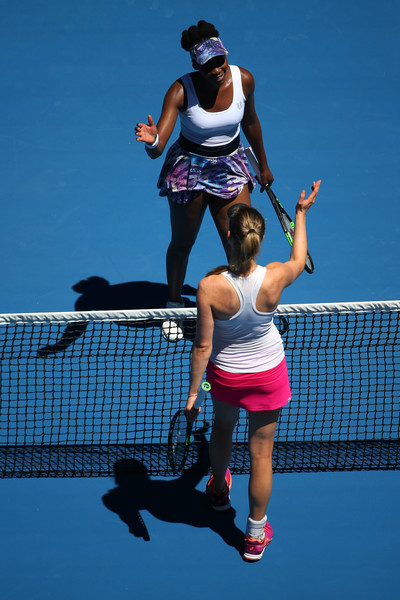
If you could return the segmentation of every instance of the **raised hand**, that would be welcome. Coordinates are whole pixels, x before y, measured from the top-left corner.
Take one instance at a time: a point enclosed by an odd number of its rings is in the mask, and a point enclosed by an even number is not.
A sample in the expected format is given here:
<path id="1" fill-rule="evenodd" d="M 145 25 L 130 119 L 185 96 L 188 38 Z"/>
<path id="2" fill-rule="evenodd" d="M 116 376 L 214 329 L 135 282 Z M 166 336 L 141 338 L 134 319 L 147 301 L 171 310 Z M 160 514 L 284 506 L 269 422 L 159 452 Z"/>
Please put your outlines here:
<path id="1" fill-rule="evenodd" d="M 321 180 L 317 180 L 319 181 L 313 182 L 312 191 L 310 195 L 306 199 L 306 193 L 304 189 L 301 193 L 299 200 L 296 207 L 296 211 L 300 211 L 305 213 L 312 205 L 315 201 L 319 191 Z"/>
<path id="2" fill-rule="evenodd" d="M 136 136 L 136 140 L 139 141 L 150 144 L 154 143 L 157 135 L 157 128 L 151 116 L 152 115 L 148 115 L 148 123 L 137 123 L 135 130 Z"/>

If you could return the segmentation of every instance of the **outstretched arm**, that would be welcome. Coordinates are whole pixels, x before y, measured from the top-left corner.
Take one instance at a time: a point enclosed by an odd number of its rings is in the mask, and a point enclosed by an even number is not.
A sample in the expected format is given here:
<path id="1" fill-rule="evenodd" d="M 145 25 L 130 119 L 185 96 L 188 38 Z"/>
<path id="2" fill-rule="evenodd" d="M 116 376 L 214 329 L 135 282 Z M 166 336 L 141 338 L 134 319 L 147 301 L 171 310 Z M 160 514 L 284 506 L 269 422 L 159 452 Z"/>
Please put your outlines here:
<path id="1" fill-rule="evenodd" d="M 138 122 L 135 129 L 136 137 L 137 141 L 152 145 L 152 147 L 146 146 L 146 151 L 151 158 L 156 158 L 161 155 L 174 129 L 179 112 L 183 106 L 184 100 L 184 93 L 182 84 L 177 80 L 169 89 L 164 99 L 161 116 L 156 126 L 150 114 L 147 123 Z"/>
<path id="2" fill-rule="evenodd" d="M 304 269 L 307 256 L 306 214 L 315 201 L 319 191 L 321 180 L 313 182 L 311 194 L 306 198 L 305 190 L 302 191 L 296 206 L 295 227 L 293 238 L 293 243 L 289 260 L 285 263 L 271 263 L 267 266 L 271 271 L 275 271 L 280 280 L 282 290 L 294 282 L 297 277 L 301 274 Z"/>
<path id="3" fill-rule="evenodd" d="M 314 203 L 318 194 L 321 182 L 319 179 L 317 182 L 313 181 L 312 192 L 306 199 L 305 189 L 301 192 L 300 197 L 296 206 L 295 227 L 293 242 L 289 262 L 296 266 L 300 271 L 296 277 L 303 271 L 307 256 L 307 245 L 306 222 L 306 214 L 309 209 Z"/>

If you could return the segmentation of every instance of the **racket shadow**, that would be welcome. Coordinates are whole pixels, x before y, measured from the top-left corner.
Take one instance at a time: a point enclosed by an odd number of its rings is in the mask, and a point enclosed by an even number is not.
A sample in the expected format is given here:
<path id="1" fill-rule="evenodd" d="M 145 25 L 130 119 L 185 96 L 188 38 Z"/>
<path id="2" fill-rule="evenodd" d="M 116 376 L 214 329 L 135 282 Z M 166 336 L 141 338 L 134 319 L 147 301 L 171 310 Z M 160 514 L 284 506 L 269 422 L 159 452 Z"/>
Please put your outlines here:
<path id="1" fill-rule="evenodd" d="M 208 441 L 202 436 L 201 444 L 202 450 L 198 455 L 198 461 L 183 473 L 180 477 L 172 479 L 154 480 L 150 478 L 144 465 L 135 459 L 128 459 L 115 463 L 114 472 L 116 487 L 107 492 L 102 498 L 103 504 L 111 511 L 117 514 L 128 527 L 131 534 L 146 541 L 150 541 L 150 536 L 140 511 L 146 510 L 154 517 L 162 521 L 170 523 L 180 523 L 199 528 L 208 528 L 221 537 L 227 545 L 237 550 L 241 556 L 243 552 L 243 532 L 237 528 L 234 522 L 236 512 L 233 508 L 223 513 L 213 511 L 204 492 L 196 489 L 197 485 L 209 473 L 208 452 Z"/>

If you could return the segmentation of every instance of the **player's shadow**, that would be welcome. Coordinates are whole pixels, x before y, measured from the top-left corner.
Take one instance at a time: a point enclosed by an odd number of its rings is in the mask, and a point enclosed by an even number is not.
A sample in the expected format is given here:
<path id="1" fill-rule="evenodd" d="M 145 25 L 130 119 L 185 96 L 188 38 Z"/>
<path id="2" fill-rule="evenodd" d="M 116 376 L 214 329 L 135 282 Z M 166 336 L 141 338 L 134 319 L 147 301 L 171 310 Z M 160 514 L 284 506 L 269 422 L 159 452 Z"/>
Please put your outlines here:
<path id="1" fill-rule="evenodd" d="M 226 544 L 236 549 L 242 557 L 243 551 L 243 544 L 244 534 L 236 527 L 234 520 L 236 513 L 233 507 L 224 512 L 216 512 L 211 508 L 205 492 L 195 488 L 209 471 L 209 464 L 202 450 L 197 463 L 189 468 L 178 478 L 158 480 L 152 480 L 149 476 L 145 467 L 142 463 L 134 459 L 121 461 L 116 464 L 114 470 L 116 486 L 105 494 L 102 499 L 104 504 L 108 509 L 117 514 L 128 527 L 131 534 L 146 541 L 150 541 L 150 536 L 140 511 L 145 510 L 159 520 L 170 523 L 182 523 L 193 527 L 210 529 L 221 537 Z M 206 442 L 204 442 L 205 451 L 208 455 Z"/>
<path id="2" fill-rule="evenodd" d="M 75 310 L 79 312 L 94 311 L 132 310 L 165 308 L 168 297 L 168 289 L 166 284 L 146 281 L 138 281 L 112 285 L 102 277 L 93 276 L 76 284 L 71 288 L 80 295 L 75 304 Z M 85 321 L 68 323 L 64 331 L 56 342 L 41 347 L 38 352 L 39 357 L 44 357 L 62 352 L 83 335 L 89 323 Z M 185 284 L 182 290 L 185 307 L 194 307 L 196 302 L 186 297 L 196 295 L 196 289 L 191 286 Z M 142 327 L 154 327 L 154 323 L 146 321 L 126 322 L 118 323 L 124 326 Z M 188 322 L 186 339 L 193 339 L 193 324 Z"/>

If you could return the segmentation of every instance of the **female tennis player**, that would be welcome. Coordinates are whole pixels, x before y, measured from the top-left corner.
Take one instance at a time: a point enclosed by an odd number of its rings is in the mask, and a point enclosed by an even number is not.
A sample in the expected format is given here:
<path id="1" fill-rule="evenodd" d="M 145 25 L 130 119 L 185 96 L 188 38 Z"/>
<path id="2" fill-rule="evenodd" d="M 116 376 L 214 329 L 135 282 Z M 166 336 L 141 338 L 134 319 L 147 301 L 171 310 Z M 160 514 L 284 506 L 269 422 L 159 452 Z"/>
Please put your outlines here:
<path id="1" fill-rule="evenodd" d="M 273 176 L 269 168 L 263 144 L 261 127 L 256 113 L 254 99 L 254 79 L 250 72 L 240 67 L 229 65 L 226 57 L 228 53 L 219 38 L 219 33 L 212 24 L 202 21 L 182 33 L 181 44 L 184 49 L 189 51 L 194 71 L 183 76 L 172 84 L 165 97 L 160 118 L 156 126 L 150 114 L 147 123 L 138 123 L 135 130 L 137 141 L 146 143 L 146 151 L 152 159 L 161 155 L 171 135 L 179 114 L 181 125 L 180 138 L 169 149 L 158 180 L 159 195 L 168 197 L 172 233 L 166 259 L 169 300 L 167 306 L 175 308 L 184 306 L 181 296 L 181 291 L 185 277 L 190 252 L 199 231 L 203 217 L 208 206 L 216 226 L 227 256 L 229 255 L 229 245 L 227 241 L 227 209 L 238 202 L 250 205 L 249 193 L 257 183 L 250 172 L 240 139 L 240 127 L 254 150 L 260 166 L 262 187 L 273 182 Z"/>
<path id="2" fill-rule="evenodd" d="M 282 340 L 273 322 L 273 318 L 284 288 L 292 284 L 304 269 L 307 250 L 306 213 L 315 201 L 320 185 L 319 181 L 313 183 L 312 193 L 306 198 L 302 190 L 296 209 L 294 240 L 289 260 L 285 263 L 271 262 L 265 268 L 254 262 L 264 238 L 265 224 L 262 215 L 255 209 L 244 204 L 232 206 L 228 212 L 229 221 L 228 238 L 231 247 L 229 266 L 216 268 L 200 281 L 197 296 L 198 317 L 196 338 L 193 351 L 189 394 L 185 410 L 189 419 L 194 420 L 200 412 L 193 406 L 206 368 L 214 406 L 214 420 L 210 443 L 210 457 L 212 472 L 206 490 L 213 508 L 221 512 L 230 508 L 231 477 L 228 467 L 232 446 L 232 434 L 241 408 L 248 410 L 249 428 L 249 446 L 251 465 L 249 484 L 249 514 L 244 543 L 244 559 L 252 561 L 259 560 L 273 535 L 266 513 L 272 487 L 272 452 L 276 425 L 281 408 L 289 402 L 291 393 Z"/>

